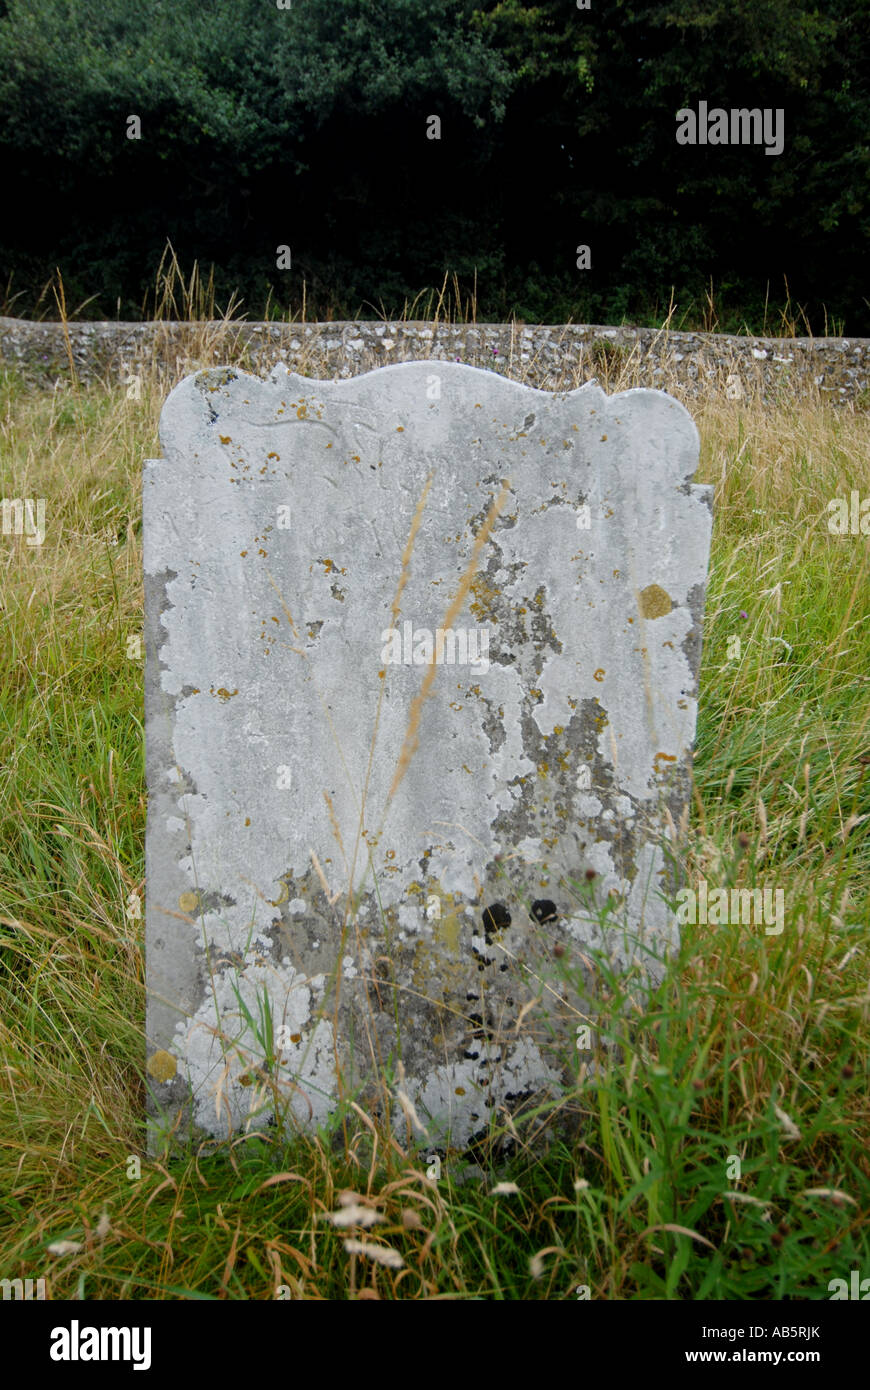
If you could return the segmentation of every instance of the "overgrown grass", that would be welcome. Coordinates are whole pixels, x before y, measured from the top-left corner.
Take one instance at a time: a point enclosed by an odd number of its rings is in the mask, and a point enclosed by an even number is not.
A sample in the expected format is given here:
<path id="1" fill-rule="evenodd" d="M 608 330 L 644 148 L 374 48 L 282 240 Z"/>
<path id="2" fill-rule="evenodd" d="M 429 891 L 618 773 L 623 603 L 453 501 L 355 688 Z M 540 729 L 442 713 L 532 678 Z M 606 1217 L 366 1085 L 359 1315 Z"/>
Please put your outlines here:
<path id="1" fill-rule="evenodd" d="M 463 281 L 456 272 L 445 272 L 441 285 L 421 288 L 415 295 L 391 302 L 345 301 L 320 285 L 318 297 L 303 277 L 301 290 L 294 285 L 285 303 L 274 298 L 270 288 L 264 302 L 248 305 L 235 289 L 221 302 L 215 285 L 215 266 L 204 267 L 195 260 L 189 272 L 183 271 L 171 242 L 167 242 L 152 290 L 142 297 L 139 320 L 242 322 L 246 320 L 305 323 L 355 320 L 424 321 L 435 323 L 474 323 L 485 320 L 478 307 L 484 292 L 476 272 Z M 822 308 L 822 333 L 814 333 L 805 305 L 793 300 L 788 280 L 784 275 L 781 289 L 767 284 L 763 300 L 745 304 L 729 302 L 727 286 L 716 287 L 712 279 L 703 289 L 672 287 L 668 301 L 639 296 L 617 289 L 608 297 L 609 311 L 601 318 L 601 296 L 570 298 L 562 287 L 550 286 L 562 308 L 547 323 L 601 322 L 678 331 L 784 338 L 844 336 L 848 325 Z M 39 321 L 57 316 L 59 275 L 58 271 L 37 291 L 13 291 L 12 278 L 0 287 L 0 316 L 21 317 Z M 71 320 L 107 318 L 97 293 L 64 307 Z M 503 317 L 525 323 L 530 311 L 514 298 Z M 535 286 L 531 298 L 534 303 L 548 302 L 547 292 Z M 637 310 L 630 317 L 620 306 L 630 298 Z M 114 317 L 120 318 L 120 299 Z"/>
<path id="2" fill-rule="evenodd" d="M 172 373 L 155 361 L 135 401 L 117 384 L 31 393 L 10 372 L 0 379 L 0 495 L 47 499 L 47 535 L 41 547 L 13 535 L 0 538 L 3 634 L 0 706 L 0 988 L 3 1073 L 0 1162 L 1 1275 L 47 1279 L 53 1298 L 362 1298 L 576 1298 L 587 1287 L 593 1298 L 828 1298 L 828 1280 L 870 1270 L 867 1066 L 870 770 L 868 538 L 829 533 L 825 508 L 832 497 L 870 494 L 870 421 L 866 414 L 783 397 L 776 409 L 716 395 L 692 407 L 703 440 L 699 480 L 716 484 L 716 501 L 687 874 L 716 884 L 782 886 L 787 904 L 784 933 L 768 936 L 762 927 L 684 926 L 681 953 L 652 997 L 639 1005 L 629 981 L 611 978 L 592 1068 L 574 1053 L 576 1137 L 547 1133 L 544 1113 L 516 1123 L 512 1157 L 463 1183 L 448 1161 L 438 1179 L 427 1177 L 426 1150 L 379 1130 L 363 1111 L 348 1104 L 324 1133 L 286 1145 L 259 1133 L 165 1164 L 144 1157 L 144 979 L 142 918 L 145 808 L 142 658 L 135 653 L 143 612 L 140 493 L 142 458 L 158 455 L 157 421 Z M 608 390 L 635 384 L 631 357 L 602 364 Z M 345 1249 L 348 1236 L 398 1252 L 400 1268 Z M 581 982 L 567 956 L 553 963 L 570 994 Z M 202 359 L 222 348 L 211 324 Z M 46 1247 L 58 1240 L 80 1247 L 53 1257 Z"/>

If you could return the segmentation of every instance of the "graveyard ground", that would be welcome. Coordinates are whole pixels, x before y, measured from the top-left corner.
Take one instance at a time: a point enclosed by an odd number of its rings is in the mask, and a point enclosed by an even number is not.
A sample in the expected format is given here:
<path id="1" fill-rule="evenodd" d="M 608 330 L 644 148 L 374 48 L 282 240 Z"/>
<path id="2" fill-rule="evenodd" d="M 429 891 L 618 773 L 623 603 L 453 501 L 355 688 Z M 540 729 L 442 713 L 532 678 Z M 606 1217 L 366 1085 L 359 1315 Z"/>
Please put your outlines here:
<path id="1" fill-rule="evenodd" d="M 784 397 L 775 406 L 717 396 L 691 406 L 703 440 L 699 481 L 716 484 L 688 868 L 689 879 L 783 888 L 785 927 L 688 925 L 667 981 L 628 1027 L 615 980 L 609 1007 L 625 1047 L 602 1055 L 598 1081 L 579 1084 L 569 1102 L 582 1121 L 578 1139 L 533 1139 L 546 1114 L 521 1126 L 512 1154 L 477 1180 L 458 1182 L 448 1160 L 436 1182 L 422 1153 L 374 1131 L 368 1116 L 348 1108 L 330 1133 L 275 1152 L 275 1141 L 246 1136 L 210 1155 L 152 1162 L 143 1155 L 144 1065 L 144 834 L 143 659 L 133 640 L 142 628 L 141 460 L 158 455 L 157 418 L 172 378 L 156 365 L 134 401 L 116 381 L 84 390 L 70 378 L 53 392 L 30 391 L 10 372 L 0 379 L 0 493 L 48 499 L 45 543 L 2 536 L 0 775 L 0 1277 L 46 1277 L 51 1297 L 94 1299 L 395 1298 L 500 1299 L 827 1298 L 830 1280 L 870 1269 L 867 1057 L 870 1021 L 867 966 L 870 911 L 870 541 L 860 534 L 832 534 L 827 524 L 831 499 L 870 496 L 870 414 Z M 324 1220 L 348 1189 L 386 1219 L 341 1229 Z M 349 1235 L 380 1247 L 380 1258 L 346 1252 Z M 639 383 L 606 374 L 606 390 Z"/>

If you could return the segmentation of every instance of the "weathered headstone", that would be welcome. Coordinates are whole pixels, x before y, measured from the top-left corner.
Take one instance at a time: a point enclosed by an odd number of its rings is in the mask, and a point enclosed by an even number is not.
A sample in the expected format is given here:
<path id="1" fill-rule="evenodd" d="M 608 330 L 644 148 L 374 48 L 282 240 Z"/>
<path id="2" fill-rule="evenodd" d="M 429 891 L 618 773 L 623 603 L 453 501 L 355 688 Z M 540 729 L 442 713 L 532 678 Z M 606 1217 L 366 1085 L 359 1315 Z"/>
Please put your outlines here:
<path id="1" fill-rule="evenodd" d="M 608 398 L 595 383 L 558 397 L 464 365 L 433 361 L 398 365 L 335 384 L 274 370 L 267 382 L 224 368 L 185 379 L 167 398 L 160 425 L 164 458 L 145 463 L 148 1066 L 153 1140 L 171 1124 L 216 1136 L 276 1122 L 284 1130 L 324 1121 L 342 1100 L 395 1105 L 396 1075 L 432 1139 L 466 1146 L 500 1107 L 559 1085 L 559 1065 L 542 1045 L 553 1029 L 570 1037 L 581 1014 L 552 987 L 553 950 L 592 965 L 599 950 L 623 969 L 640 958 L 653 971 L 677 935 L 669 907 L 668 835 L 686 807 L 711 521 L 710 488 L 693 485 L 699 438 L 687 410 L 660 391 L 636 390 Z"/>

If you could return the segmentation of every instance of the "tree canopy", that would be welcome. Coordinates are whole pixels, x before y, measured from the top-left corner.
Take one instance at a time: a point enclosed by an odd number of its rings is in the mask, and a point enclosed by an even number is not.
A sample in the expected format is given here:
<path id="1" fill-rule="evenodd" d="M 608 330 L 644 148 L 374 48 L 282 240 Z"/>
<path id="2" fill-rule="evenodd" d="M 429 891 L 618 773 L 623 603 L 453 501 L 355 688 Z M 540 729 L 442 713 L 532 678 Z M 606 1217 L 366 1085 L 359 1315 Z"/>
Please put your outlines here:
<path id="1" fill-rule="evenodd" d="M 0 238 L 0 264 L 18 313 L 28 312 L 55 266 L 61 267 L 70 298 L 94 296 L 88 314 L 137 317 L 168 238 L 183 264 L 214 265 L 219 296 L 239 290 L 249 312 L 298 304 L 304 280 L 316 311 L 341 315 L 393 311 L 450 272 L 467 288 L 476 282 L 480 317 L 552 321 L 642 317 L 676 299 L 696 299 L 711 280 L 727 311 L 757 322 L 767 295 L 781 299 L 784 283 L 817 332 L 837 321 L 850 333 L 870 332 L 870 295 L 865 271 L 870 235 L 870 0 L 591 0 L 587 11 L 560 0 L 293 0 L 286 10 L 269 0 L 120 0 L 0 0 L 0 154 L 8 196 Z M 745 145 L 679 145 L 675 138 L 677 112 L 703 101 L 712 107 L 782 109 L 785 135 L 782 155 Z M 292 270 L 277 268 L 277 246 L 291 246 Z M 590 247 L 590 269 L 577 269 L 580 244 Z M 129 138 L 131 115 L 141 122 L 141 138 Z"/>

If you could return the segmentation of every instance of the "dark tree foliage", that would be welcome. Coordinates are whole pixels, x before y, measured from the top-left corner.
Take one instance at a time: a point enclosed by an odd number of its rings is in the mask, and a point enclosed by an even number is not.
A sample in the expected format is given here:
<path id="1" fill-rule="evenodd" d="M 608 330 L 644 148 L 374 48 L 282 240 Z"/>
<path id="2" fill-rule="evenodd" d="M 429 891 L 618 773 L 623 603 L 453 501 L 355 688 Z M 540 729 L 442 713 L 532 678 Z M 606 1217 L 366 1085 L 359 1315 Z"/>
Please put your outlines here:
<path id="1" fill-rule="evenodd" d="M 0 0 L 0 152 L 7 210 L 0 232 L 0 279 L 11 284 L 15 313 L 32 312 L 39 289 L 59 265 L 71 303 L 94 295 L 87 314 L 139 316 L 167 238 L 184 266 L 214 264 L 219 301 L 238 288 L 250 315 L 260 314 L 270 290 L 274 305 L 298 307 L 303 280 L 315 311 L 346 315 L 401 311 L 404 300 L 455 272 L 465 290 L 477 281 L 479 315 L 551 321 L 640 317 L 666 309 L 672 290 L 683 307 L 712 281 L 730 325 L 759 324 L 766 293 L 780 302 L 785 285 L 819 332 L 827 316 L 851 333 L 870 333 L 870 291 L 865 270 L 870 239 L 870 0 L 592 0 L 588 11 L 567 0 L 296 0 L 285 10 L 266 0 Z M 761 147 L 677 145 L 676 112 L 703 100 L 710 106 L 783 108 L 786 149 L 774 158 Z M 292 271 L 276 268 L 276 249 L 286 243 L 292 249 Z M 592 270 L 576 268 L 577 245 L 591 246 Z M 126 138 L 130 115 L 141 118 L 142 139 Z M 441 119 L 441 140 L 427 139 L 427 120 Z"/>

